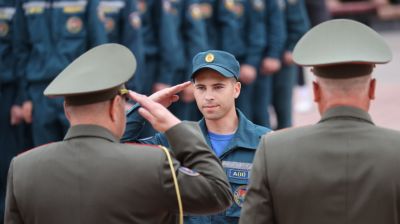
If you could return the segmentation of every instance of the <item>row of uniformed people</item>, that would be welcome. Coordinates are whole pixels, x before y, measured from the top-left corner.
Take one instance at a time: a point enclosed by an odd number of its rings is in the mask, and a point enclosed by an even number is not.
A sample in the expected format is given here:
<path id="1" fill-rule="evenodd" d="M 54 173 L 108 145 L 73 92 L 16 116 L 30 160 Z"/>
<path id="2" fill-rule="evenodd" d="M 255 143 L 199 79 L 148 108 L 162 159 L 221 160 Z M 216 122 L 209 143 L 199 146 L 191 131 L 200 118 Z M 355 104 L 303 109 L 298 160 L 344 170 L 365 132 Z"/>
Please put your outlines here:
<path id="1" fill-rule="evenodd" d="M 304 6 L 302 0 L 225 0 L 221 1 L 211 0 L 153 0 L 149 1 L 139 0 L 112 0 L 88 1 L 81 0 L 67 1 L 18 1 L 14 21 L 14 48 L 16 63 L 14 76 L 19 86 L 18 101 L 21 105 L 25 120 L 29 122 L 33 119 L 32 127 L 34 131 L 33 138 L 35 146 L 41 144 L 60 139 L 68 125 L 62 114 L 62 102 L 43 99 L 41 92 L 48 82 L 71 61 L 91 47 L 107 41 L 121 43 L 130 48 L 137 56 L 139 67 L 135 79 L 128 83 L 128 87 L 142 93 L 148 94 L 155 90 L 184 81 L 188 79 L 190 61 L 196 53 L 208 49 L 220 49 L 234 54 L 241 64 L 242 93 L 238 103 L 239 107 L 249 118 L 257 123 L 268 126 L 267 105 L 271 102 L 275 105 L 281 127 L 290 126 L 290 106 L 291 90 L 274 85 L 291 86 L 294 81 L 293 66 L 283 66 L 279 74 L 268 77 L 263 76 L 278 72 L 281 64 L 291 64 L 290 52 L 295 43 L 307 28 Z M 193 113 L 180 113 L 186 105 L 178 105 L 172 110 L 183 118 L 196 119 L 188 115 Z M 10 25 L 4 25 L 2 31 L 10 35 Z M 266 93 L 278 88 L 278 94 Z M 192 101 L 189 90 L 188 96 L 182 98 Z M 15 5 L 10 0 L 8 5 Z"/>

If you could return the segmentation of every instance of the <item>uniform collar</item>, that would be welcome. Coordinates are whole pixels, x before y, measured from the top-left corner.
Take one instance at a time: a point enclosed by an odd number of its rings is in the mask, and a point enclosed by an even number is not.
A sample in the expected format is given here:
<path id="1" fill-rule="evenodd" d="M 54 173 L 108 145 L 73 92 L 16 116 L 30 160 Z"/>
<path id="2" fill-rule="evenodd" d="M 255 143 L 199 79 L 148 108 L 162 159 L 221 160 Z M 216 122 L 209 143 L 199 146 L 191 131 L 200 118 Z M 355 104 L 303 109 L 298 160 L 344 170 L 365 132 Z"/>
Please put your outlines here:
<path id="1" fill-rule="evenodd" d="M 261 136 L 271 130 L 267 128 L 262 132 L 258 130 L 256 125 L 246 118 L 244 114 L 237 108 L 236 111 L 239 120 L 237 129 L 232 140 L 229 144 L 227 148 L 224 153 L 232 149 L 237 147 L 250 149 L 252 150 L 256 150 Z M 206 125 L 204 118 L 199 121 L 199 125 L 202 131 L 204 136 L 207 136 L 206 139 L 207 143 L 211 146 L 210 140 L 208 136 L 208 131 Z"/>
<path id="2" fill-rule="evenodd" d="M 320 121 L 318 122 L 324 122 L 328 120 L 334 119 L 338 119 L 346 117 L 351 119 L 363 121 L 372 124 L 374 124 L 369 114 L 363 110 L 355 107 L 347 106 L 337 106 L 327 110 L 323 115 Z"/>
<path id="3" fill-rule="evenodd" d="M 96 125 L 76 125 L 71 127 L 70 127 L 65 137 L 64 136 L 64 140 L 69 140 L 74 138 L 87 137 L 93 137 L 102 138 L 107 140 L 111 142 L 118 142 L 114 135 L 107 129 L 103 127 Z"/>

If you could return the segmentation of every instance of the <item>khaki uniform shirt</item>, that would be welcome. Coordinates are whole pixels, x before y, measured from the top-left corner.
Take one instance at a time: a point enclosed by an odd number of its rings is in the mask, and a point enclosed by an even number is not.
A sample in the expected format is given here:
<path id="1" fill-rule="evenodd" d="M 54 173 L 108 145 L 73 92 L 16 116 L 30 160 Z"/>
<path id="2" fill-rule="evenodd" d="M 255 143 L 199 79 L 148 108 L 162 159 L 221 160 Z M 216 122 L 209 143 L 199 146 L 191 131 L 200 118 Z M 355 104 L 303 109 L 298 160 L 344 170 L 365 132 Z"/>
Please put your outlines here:
<path id="1" fill-rule="evenodd" d="M 375 224 L 379 223 L 392 224 L 399 223 L 400 209 L 400 132 L 378 127 L 373 124 L 368 113 L 356 108 L 341 106 L 330 109 L 326 112 L 319 123 L 308 127 L 295 128 L 277 132 L 264 136 L 257 151 L 253 165 L 249 188 L 242 211 L 240 223 L 245 224 L 271 223 L 288 224 L 337 224 L 341 223 L 358 224 Z"/>
<path id="2" fill-rule="evenodd" d="M 177 199 L 170 169 L 164 152 L 159 147 L 131 144 L 120 144 L 108 130 L 99 126 L 91 125 L 80 125 L 71 127 L 63 141 L 42 146 L 18 156 L 12 162 L 10 166 L 7 190 L 5 224 L 12 224 L 26 223 L 31 224 L 81 224 L 164 223 L 176 223 L 178 210 Z M 196 123 L 183 122 L 168 130 L 166 134 L 171 145 L 171 149 L 176 159 L 173 160 L 180 187 L 184 211 L 192 213 L 213 213 L 221 211 L 231 205 L 233 199 L 227 179 L 219 161 L 209 149 Z"/>

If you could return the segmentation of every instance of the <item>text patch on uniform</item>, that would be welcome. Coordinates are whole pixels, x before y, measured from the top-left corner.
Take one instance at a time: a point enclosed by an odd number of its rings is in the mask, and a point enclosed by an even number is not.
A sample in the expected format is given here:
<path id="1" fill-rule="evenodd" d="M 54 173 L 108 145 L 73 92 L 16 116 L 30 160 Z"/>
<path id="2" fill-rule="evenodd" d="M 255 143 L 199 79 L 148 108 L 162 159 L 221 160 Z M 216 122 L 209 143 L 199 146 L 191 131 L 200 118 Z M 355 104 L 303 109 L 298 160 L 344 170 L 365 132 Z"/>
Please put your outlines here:
<path id="1" fill-rule="evenodd" d="M 228 177 L 240 179 L 248 179 L 249 177 L 249 170 L 244 170 L 232 169 L 228 169 Z"/>
<path id="2" fill-rule="evenodd" d="M 252 169 L 252 164 L 250 163 L 241 162 L 229 161 L 223 161 L 222 164 L 223 168 L 226 170 L 228 177 L 228 178 L 243 179 L 249 179 L 250 173 L 251 167 Z"/>

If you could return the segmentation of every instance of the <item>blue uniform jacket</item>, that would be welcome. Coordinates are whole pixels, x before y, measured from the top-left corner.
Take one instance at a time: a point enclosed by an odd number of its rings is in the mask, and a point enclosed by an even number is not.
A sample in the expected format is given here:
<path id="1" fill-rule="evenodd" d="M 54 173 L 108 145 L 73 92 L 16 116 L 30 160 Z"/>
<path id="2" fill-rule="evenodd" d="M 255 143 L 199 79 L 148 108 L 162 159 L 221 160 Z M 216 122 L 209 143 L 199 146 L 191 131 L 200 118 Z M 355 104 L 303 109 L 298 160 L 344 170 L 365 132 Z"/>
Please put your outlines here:
<path id="1" fill-rule="evenodd" d="M 191 216 L 189 215 L 185 217 L 185 223 L 237 223 L 239 219 L 241 207 L 243 203 L 244 197 L 246 192 L 253 160 L 255 153 L 261 137 L 263 135 L 271 130 L 265 127 L 256 125 L 250 121 L 243 115 L 241 111 L 237 110 L 239 121 L 238 128 L 232 140 L 219 158 L 222 162 L 223 167 L 230 182 L 234 195 L 235 203 L 223 213 L 210 216 Z M 152 137 L 144 139 L 137 139 L 140 130 L 144 123 L 144 120 L 137 113 L 133 113 L 128 117 L 126 130 L 122 141 L 130 141 L 139 142 L 147 144 L 152 144 L 170 146 L 164 134 L 159 133 Z M 211 145 L 206 125 L 204 118 L 199 121 L 199 125 L 209 146 Z"/>
<path id="2" fill-rule="evenodd" d="M 157 80 L 157 82 L 173 85 L 175 80 L 173 76 L 181 71 L 189 71 L 191 67 L 191 59 L 198 53 L 207 49 L 207 40 L 205 23 L 202 18 L 200 6 L 198 0 L 164 0 L 162 4 L 165 12 L 167 16 L 163 22 L 163 26 L 161 27 L 162 33 L 165 33 L 163 41 L 172 53 L 167 57 L 163 57 L 160 75 Z M 190 72 L 187 72 L 186 77 L 179 80 L 189 80 Z"/>
<path id="3" fill-rule="evenodd" d="M 118 43 L 123 45 L 130 49 L 134 54 L 137 61 L 137 69 L 135 73 L 135 77 L 144 72 L 144 60 L 143 43 L 141 27 L 141 20 L 140 13 L 138 9 L 138 4 L 136 0 L 100 0 L 100 10 L 105 16 L 102 21 L 104 24 L 106 32 L 107 32 L 108 42 L 114 43 Z M 135 83 L 133 79 L 126 84 L 128 89 L 136 90 Z"/>
<path id="4" fill-rule="evenodd" d="M 199 6 L 202 20 L 204 21 L 206 28 L 206 37 L 208 49 L 221 49 L 221 39 L 219 33 L 219 28 L 222 27 L 223 23 L 222 16 L 218 16 L 222 13 L 218 13 L 221 9 L 221 5 L 223 5 L 220 0 L 199 0 Z"/>
<path id="5" fill-rule="evenodd" d="M 273 58 L 280 59 L 284 51 L 287 36 L 284 16 L 284 5 L 280 5 L 277 0 L 265 0 L 265 13 L 264 18 L 266 34 L 266 40 L 267 44 L 264 53 L 264 57 L 269 57 Z"/>
<path id="6" fill-rule="evenodd" d="M 15 63 L 15 58 L 13 54 L 12 36 L 13 32 L 13 26 L 12 26 L 14 18 L 15 10 L 14 4 L 15 0 L 2 0 L 0 3 L 0 86 L 8 84 L 17 82 L 17 78 L 14 73 Z"/>
<path id="7" fill-rule="evenodd" d="M 161 38 L 159 38 L 161 26 L 160 21 L 164 18 L 164 14 L 161 7 L 161 0 L 138 0 L 138 8 L 140 13 L 142 24 L 142 31 L 144 46 L 144 54 L 152 56 L 157 55 L 160 53 Z"/>
<path id="8" fill-rule="evenodd" d="M 285 50 L 292 52 L 296 44 L 300 39 L 307 31 L 309 28 L 309 21 L 305 6 L 304 0 L 285 0 L 285 14 L 286 24 L 285 22 L 287 35 L 285 46 Z"/>
<path id="9" fill-rule="evenodd" d="M 15 54 L 17 58 L 17 76 L 22 77 L 21 94 L 25 96 L 24 92 L 28 83 L 46 83 L 50 81 L 64 69 L 69 63 L 92 47 L 106 42 L 107 39 L 104 27 L 100 21 L 98 9 L 99 4 L 98 0 L 48 0 L 44 1 L 30 0 L 17 0 L 14 28 Z"/>
<path id="10" fill-rule="evenodd" d="M 175 65 L 172 63 L 168 63 L 174 55 L 180 53 L 170 41 L 177 35 L 173 33 L 174 21 L 174 15 L 171 10 L 175 12 L 170 0 L 138 0 L 138 8 L 140 12 L 142 24 L 142 31 L 144 47 L 144 54 L 146 59 L 151 58 L 150 60 L 156 61 L 161 70 L 158 73 L 153 75 L 156 80 L 153 81 L 167 83 L 172 79 L 171 75 L 174 70 Z M 163 77 L 167 77 L 166 80 L 162 80 Z M 168 74 L 166 76 L 162 73 Z"/>
<path id="11" fill-rule="evenodd" d="M 266 42 L 263 18 L 264 14 L 264 8 L 259 4 L 263 1 L 255 0 L 224 0 L 219 4 L 223 4 L 217 16 L 222 17 L 218 19 L 224 23 L 220 28 L 221 50 L 222 50 L 232 53 L 238 59 L 241 64 L 248 64 L 257 68 L 262 58 L 263 49 L 265 48 Z"/>

